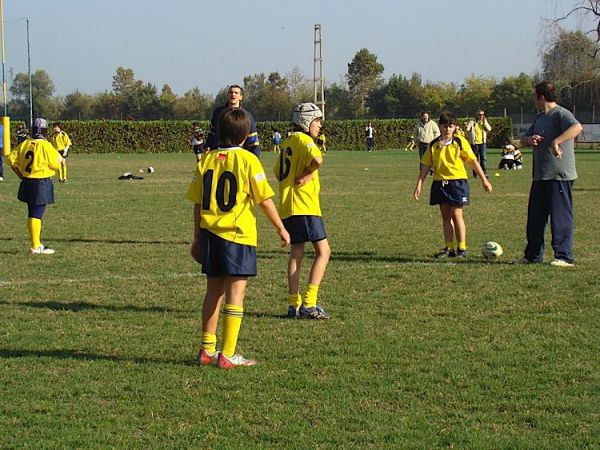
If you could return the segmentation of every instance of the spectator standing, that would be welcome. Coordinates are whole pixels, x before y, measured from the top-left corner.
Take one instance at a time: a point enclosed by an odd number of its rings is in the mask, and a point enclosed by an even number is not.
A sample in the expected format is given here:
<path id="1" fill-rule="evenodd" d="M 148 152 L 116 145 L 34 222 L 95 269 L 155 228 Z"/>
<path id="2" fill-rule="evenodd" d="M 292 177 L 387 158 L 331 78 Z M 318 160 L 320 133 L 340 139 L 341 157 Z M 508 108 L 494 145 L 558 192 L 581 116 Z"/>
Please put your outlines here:
<path id="1" fill-rule="evenodd" d="M 224 109 L 228 107 L 234 108 L 241 108 L 246 112 L 250 122 L 250 131 L 242 147 L 259 157 L 260 155 L 260 145 L 257 130 L 256 121 L 250 112 L 242 108 L 243 92 L 242 88 L 238 85 L 231 85 L 228 89 L 226 104 L 215 109 L 212 116 L 210 130 L 206 140 L 205 152 L 219 147 L 220 141 L 219 142 L 218 128 L 219 118 Z"/>
<path id="2" fill-rule="evenodd" d="M 430 116 L 428 112 L 422 111 L 420 120 L 415 127 L 412 133 L 419 150 L 419 160 L 421 160 L 430 143 L 440 135 L 440 130 L 438 126 L 435 122 L 430 120 Z"/>
<path id="3" fill-rule="evenodd" d="M 200 161 L 203 152 L 204 146 L 204 134 L 200 126 L 199 122 L 195 121 L 192 125 L 192 133 L 191 144 L 193 153 L 195 154 L 196 162 Z"/>
<path id="4" fill-rule="evenodd" d="M 365 129 L 365 136 L 367 147 L 367 151 L 370 152 L 373 150 L 375 139 L 374 137 L 376 132 L 370 121 Z"/>
<path id="5" fill-rule="evenodd" d="M 273 134 L 273 149 L 274 153 L 279 153 L 280 151 L 280 145 L 282 138 L 280 133 L 279 130 L 275 130 Z"/>
<path id="6" fill-rule="evenodd" d="M 555 267 L 572 267 L 574 263 L 573 249 L 574 219 L 572 195 L 572 187 L 577 176 L 575 162 L 574 139 L 582 130 L 582 126 L 570 111 L 557 104 L 558 98 L 554 84 L 548 81 L 543 81 L 535 86 L 534 103 L 539 113 L 521 141 L 522 145 L 533 146 L 533 178 L 529 196 L 527 226 L 526 230 L 527 242 L 523 258 L 518 262 L 525 263 L 539 263 L 543 261 L 544 251 L 544 234 L 548 217 L 550 216 L 552 239 L 551 243 L 555 258 L 550 264 Z"/>
<path id="7" fill-rule="evenodd" d="M 475 120 L 468 122 L 466 131 L 470 132 L 472 148 L 485 175 L 487 178 L 487 134 L 493 129 L 487 120 L 484 111 L 480 109 L 477 113 Z M 476 178 L 477 175 L 474 171 L 473 174 Z"/>
<path id="8" fill-rule="evenodd" d="M 24 123 L 21 122 L 17 127 L 16 132 L 16 142 L 17 146 L 19 144 L 28 138 L 28 132 L 26 128 Z"/>

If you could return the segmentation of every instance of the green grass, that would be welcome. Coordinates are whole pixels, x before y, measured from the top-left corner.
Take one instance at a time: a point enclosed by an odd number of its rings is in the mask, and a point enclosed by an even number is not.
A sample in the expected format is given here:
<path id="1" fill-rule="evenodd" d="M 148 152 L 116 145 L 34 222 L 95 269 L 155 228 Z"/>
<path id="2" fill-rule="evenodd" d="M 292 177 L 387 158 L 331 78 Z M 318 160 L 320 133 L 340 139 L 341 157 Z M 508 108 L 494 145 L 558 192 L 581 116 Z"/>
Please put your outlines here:
<path id="1" fill-rule="evenodd" d="M 193 168 L 193 154 L 127 155 L 73 155 L 70 159 L 70 183 L 55 186 L 57 201 L 44 216 L 43 241 L 57 250 L 56 255 L 29 257 L 25 205 L 15 199 L 19 181 L 9 173 L 0 188 L 0 264 L 0 448 L 284 448 L 438 448 L 596 448 L 600 446 L 600 362 L 598 246 L 600 154 L 579 152 L 574 198 L 576 212 L 575 269 L 556 269 L 546 265 L 515 266 L 508 263 L 522 256 L 531 160 L 526 154 L 524 170 L 493 175 L 494 193 L 488 196 L 477 181 L 471 180 L 472 203 L 465 212 L 471 254 L 466 261 L 438 261 L 429 256 L 443 245 L 439 211 L 428 205 L 428 188 L 420 203 L 412 199 L 418 164 L 415 152 L 329 152 L 322 173 L 322 204 L 333 255 L 320 294 L 320 301 L 333 318 L 330 322 L 284 321 L 286 306 L 286 255 L 263 216 L 259 222 L 259 276 L 250 281 L 238 350 L 260 362 L 256 367 L 231 371 L 195 365 L 205 280 L 189 255 L 193 206 L 183 199 Z M 488 239 L 501 242 L 506 252 L 497 262 L 485 263 L 477 248 Z M 156 173 L 134 182 L 116 181 L 120 173 L 154 165 Z M 270 175 L 274 155 L 264 153 L 262 160 Z M 498 164 L 499 154 L 490 154 L 490 165 Z"/>

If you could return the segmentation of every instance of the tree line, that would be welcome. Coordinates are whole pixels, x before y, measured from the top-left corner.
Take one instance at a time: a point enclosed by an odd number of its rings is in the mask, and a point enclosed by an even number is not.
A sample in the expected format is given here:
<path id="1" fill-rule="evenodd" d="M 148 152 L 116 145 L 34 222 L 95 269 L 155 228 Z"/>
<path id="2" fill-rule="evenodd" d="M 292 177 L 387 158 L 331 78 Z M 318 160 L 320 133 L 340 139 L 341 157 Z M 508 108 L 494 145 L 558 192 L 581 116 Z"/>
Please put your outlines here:
<path id="1" fill-rule="evenodd" d="M 593 110 L 600 100 L 600 81 L 596 59 L 598 45 L 582 32 L 559 29 L 542 54 L 540 71 L 535 74 L 520 73 L 500 79 L 474 75 L 465 78 L 461 84 L 423 80 L 419 72 L 408 76 L 393 74 L 387 79 L 382 78 L 384 67 L 368 49 L 360 49 L 349 63 L 344 81 L 328 84 L 325 89 L 326 115 L 327 119 L 416 118 L 423 109 L 435 113 L 448 109 L 460 116 L 471 116 L 481 107 L 490 115 L 533 113 L 532 86 L 541 79 L 549 79 L 557 84 L 562 94 L 562 104 L 580 114 Z M 159 89 L 156 85 L 136 79 L 133 69 L 118 67 L 112 80 L 112 90 L 94 94 L 86 94 L 77 90 L 65 96 L 55 96 L 53 83 L 46 70 L 37 70 L 32 75 L 32 93 L 34 115 L 65 120 L 172 120 L 209 119 L 214 108 L 225 102 L 227 86 L 223 86 L 216 95 L 208 95 L 195 87 L 180 95 L 176 95 L 167 83 Z M 259 121 L 288 120 L 292 106 L 300 102 L 313 100 L 313 84 L 295 67 L 283 76 L 278 72 L 247 75 L 243 80 L 244 104 Z M 15 119 L 26 120 L 29 116 L 29 75 L 18 72 L 10 85 L 9 115 Z"/>

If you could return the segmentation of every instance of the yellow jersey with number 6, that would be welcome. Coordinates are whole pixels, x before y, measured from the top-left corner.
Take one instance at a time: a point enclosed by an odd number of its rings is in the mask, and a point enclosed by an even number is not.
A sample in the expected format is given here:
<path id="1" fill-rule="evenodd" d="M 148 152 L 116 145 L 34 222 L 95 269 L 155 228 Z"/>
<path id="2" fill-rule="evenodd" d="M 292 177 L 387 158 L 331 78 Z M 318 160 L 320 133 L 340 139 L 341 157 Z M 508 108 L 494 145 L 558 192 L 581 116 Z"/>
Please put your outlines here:
<path id="1" fill-rule="evenodd" d="M 197 165 L 195 175 L 186 194 L 187 199 L 201 206 L 201 228 L 205 229 L 228 241 L 239 244 L 257 246 L 257 234 L 256 217 L 254 209 L 255 205 L 273 197 L 274 193 L 268 182 L 262 166 L 258 158 L 253 153 L 239 147 L 213 149 L 205 154 Z"/>
<path id="2" fill-rule="evenodd" d="M 51 143 L 44 139 L 35 139 L 31 138 L 24 141 L 13 150 L 8 157 L 8 161 L 11 166 L 17 167 L 25 178 L 40 179 L 52 177 L 55 173 L 55 169 L 59 169 L 62 158 L 58 152 Z"/>
<path id="3" fill-rule="evenodd" d="M 310 180 L 302 185 L 298 185 L 296 181 L 315 158 L 323 156 L 321 151 L 310 136 L 302 132 L 292 132 L 288 138 L 282 142 L 280 154 L 274 167 L 274 173 L 279 182 L 279 213 L 282 219 L 299 215 L 322 216 L 319 197 L 320 191 L 320 183 L 318 170 L 314 171 Z"/>

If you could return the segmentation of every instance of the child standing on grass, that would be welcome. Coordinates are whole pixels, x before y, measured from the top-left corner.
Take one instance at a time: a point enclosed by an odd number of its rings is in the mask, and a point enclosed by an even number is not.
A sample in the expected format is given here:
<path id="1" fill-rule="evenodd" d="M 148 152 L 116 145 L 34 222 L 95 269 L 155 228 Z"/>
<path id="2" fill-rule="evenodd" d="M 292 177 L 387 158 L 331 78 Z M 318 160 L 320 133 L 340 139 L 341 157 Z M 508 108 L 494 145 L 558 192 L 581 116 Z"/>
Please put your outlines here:
<path id="1" fill-rule="evenodd" d="M 62 123 L 58 122 L 53 124 L 54 133 L 51 138 L 51 142 L 52 144 L 62 157 L 62 161 L 61 166 L 59 169 L 59 182 L 63 183 L 67 182 L 67 170 L 66 159 L 68 155 L 68 151 L 72 143 L 69 137 L 65 131 Z"/>
<path id="2" fill-rule="evenodd" d="M 318 170 L 324 161 L 322 155 L 314 140 L 321 130 L 323 114 L 314 103 L 303 103 L 296 106 L 293 111 L 293 119 L 294 129 L 282 144 L 282 150 L 274 168 L 274 172 L 279 182 L 279 212 L 291 237 L 291 249 L 288 262 L 288 281 L 289 293 L 288 318 L 317 319 L 329 319 L 330 317 L 317 302 L 318 290 L 328 264 L 331 252 L 327 239 L 319 202 L 320 183 Z M 315 259 L 310 271 L 308 287 L 303 299 L 300 294 L 300 271 L 306 242 L 311 242 L 315 251 Z"/>
<path id="3" fill-rule="evenodd" d="M 13 170 L 21 180 L 17 198 L 28 205 L 28 227 L 31 243 L 30 250 L 31 254 L 54 254 L 54 250 L 45 246 L 41 242 L 42 217 L 47 204 L 54 203 L 54 193 L 52 179 L 56 169 L 60 168 L 63 159 L 51 143 L 46 140 L 48 128 L 47 120 L 40 118 L 36 118 L 33 123 L 32 130 L 32 137 L 22 142 L 10 153 L 8 160 Z"/>
<path id="4" fill-rule="evenodd" d="M 196 162 L 200 161 L 202 154 L 204 150 L 204 135 L 200 127 L 200 123 L 196 121 L 192 125 L 192 136 L 191 140 L 192 150 L 194 153 L 196 158 Z"/>
<path id="5" fill-rule="evenodd" d="M 465 258 L 467 254 L 466 237 L 466 227 L 463 216 L 463 207 L 469 203 L 469 192 L 468 177 L 464 162 L 469 164 L 480 178 L 485 191 L 492 193 L 492 186 L 484 174 L 466 138 L 455 135 L 457 122 L 455 116 L 450 112 L 443 112 L 438 123 L 442 134 L 430 143 L 421 160 L 421 167 L 414 194 L 414 199 L 419 200 L 421 194 L 423 182 L 432 167 L 434 171 L 430 199 L 430 205 L 439 205 L 442 216 L 445 247 L 434 256 L 438 258 L 449 257 Z M 458 247 L 455 252 L 453 239 L 455 235 Z"/>
<path id="6" fill-rule="evenodd" d="M 202 310 L 202 344 L 199 354 L 200 364 L 207 365 L 216 362 L 219 368 L 229 368 L 254 365 L 255 361 L 243 357 L 235 352 L 243 315 L 243 304 L 248 278 L 256 275 L 256 258 L 257 230 L 254 205 L 258 204 L 276 229 L 284 245 L 289 245 L 290 237 L 277 213 L 273 199 L 274 193 L 268 182 L 258 157 L 243 148 L 244 142 L 250 131 L 250 119 L 243 109 L 226 108 L 220 116 L 218 129 L 219 147 L 205 154 L 197 166 L 196 173 L 187 193 L 187 198 L 195 203 L 194 212 L 194 237 L 191 249 L 191 256 L 202 265 L 202 272 L 207 275 L 207 288 Z M 218 353 L 216 334 L 220 308 L 225 299 L 222 351 Z"/>

